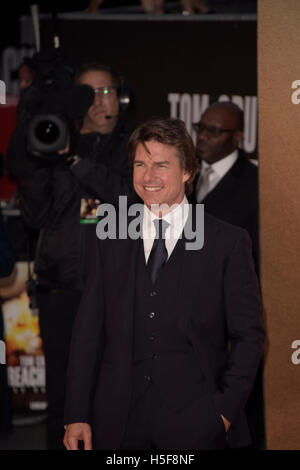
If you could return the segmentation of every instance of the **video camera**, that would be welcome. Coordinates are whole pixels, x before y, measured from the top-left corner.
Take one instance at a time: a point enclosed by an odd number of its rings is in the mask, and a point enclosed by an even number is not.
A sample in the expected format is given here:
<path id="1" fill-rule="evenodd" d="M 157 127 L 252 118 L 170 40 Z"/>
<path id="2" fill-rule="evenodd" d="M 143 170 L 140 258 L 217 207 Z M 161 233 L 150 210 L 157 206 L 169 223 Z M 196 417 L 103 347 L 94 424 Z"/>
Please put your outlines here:
<path id="1" fill-rule="evenodd" d="M 31 65 L 35 72 L 35 76 L 31 85 L 22 91 L 19 106 L 19 118 L 27 127 L 27 150 L 32 153 L 40 153 L 49 157 L 70 145 L 74 128 L 73 121 L 83 118 L 94 99 L 94 90 L 87 85 L 73 85 L 74 70 L 67 64 L 61 48 L 55 48 L 36 53 L 31 60 Z"/>

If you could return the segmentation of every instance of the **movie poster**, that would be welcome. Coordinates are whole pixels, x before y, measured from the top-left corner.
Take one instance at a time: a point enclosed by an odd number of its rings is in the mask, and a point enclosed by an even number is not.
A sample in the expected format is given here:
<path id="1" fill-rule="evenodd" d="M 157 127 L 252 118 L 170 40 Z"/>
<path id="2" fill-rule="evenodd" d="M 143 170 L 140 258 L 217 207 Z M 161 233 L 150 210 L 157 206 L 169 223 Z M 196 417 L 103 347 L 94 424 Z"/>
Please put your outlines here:
<path id="1" fill-rule="evenodd" d="M 45 368 L 45 364 L 41 340 L 39 332 L 38 314 L 38 310 L 31 310 L 29 306 L 29 298 L 26 291 L 25 286 L 28 274 L 28 264 L 25 262 L 17 262 L 14 271 L 10 277 L 0 281 L 0 294 L 4 324 L 7 370 L 9 386 L 12 388 L 12 405 L 15 412 L 46 410 L 47 405 L 46 397 Z"/>

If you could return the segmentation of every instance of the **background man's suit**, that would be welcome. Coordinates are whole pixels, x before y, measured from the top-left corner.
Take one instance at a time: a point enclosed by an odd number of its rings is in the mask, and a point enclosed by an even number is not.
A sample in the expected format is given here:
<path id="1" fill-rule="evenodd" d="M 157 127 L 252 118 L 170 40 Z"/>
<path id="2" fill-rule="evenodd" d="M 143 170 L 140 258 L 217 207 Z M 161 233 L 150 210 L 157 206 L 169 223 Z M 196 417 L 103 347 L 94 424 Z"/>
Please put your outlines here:
<path id="1" fill-rule="evenodd" d="M 243 151 L 239 149 L 239 154 L 236 161 L 230 169 L 220 181 L 206 196 L 201 202 L 205 205 L 205 210 L 210 214 L 225 221 L 243 228 L 247 230 L 251 237 L 256 268 L 258 274 L 259 247 L 258 232 L 258 216 L 259 212 L 258 203 L 258 170 L 256 166 L 248 160 Z"/>
<path id="2" fill-rule="evenodd" d="M 156 285 L 152 287 L 143 258 L 143 240 L 98 240 L 89 277 L 74 327 L 69 366 L 65 423 L 87 422 L 92 425 L 94 449 L 120 449 L 126 430 L 126 426 L 132 400 L 146 393 L 149 386 L 153 387 L 160 399 L 164 429 L 157 437 L 156 447 L 163 449 L 198 448 L 222 448 L 226 440 L 225 428 L 220 415 L 222 414 L 232 423 L 227 438 L 230 446 L 239 447 L 249 444 L 249 435 L 243 410 L 252 387 L 256 371 L 263 350 L 264 332 L 260 296 L 251 256 L 251 246 L 247 232 L 206 215 L 205 220 L 205 240 L 203 249 L 196 251 L 184 250 L 184 239 L 179 240 L 173 252 L 158 278 Z M 151 326 L 155 325 L 156 339 L 150 340 Z"/>

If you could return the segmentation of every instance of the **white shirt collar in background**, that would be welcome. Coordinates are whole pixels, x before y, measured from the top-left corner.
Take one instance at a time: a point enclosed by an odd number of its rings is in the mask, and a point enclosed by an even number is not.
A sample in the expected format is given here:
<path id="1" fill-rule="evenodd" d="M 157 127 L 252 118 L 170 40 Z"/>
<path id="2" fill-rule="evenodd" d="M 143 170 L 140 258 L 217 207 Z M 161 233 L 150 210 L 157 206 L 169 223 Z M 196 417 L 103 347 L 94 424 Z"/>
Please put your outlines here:
<path id="1" fill-rule="evenodd" d="M 209 193 L 215 187 L 231 168 L 237 160 L 238 156 L 238 150 L 235 150 L 234 152 L 220 160 L 210 165 L 214 172 L 209 175 Z M 203 159 L 201 165 L 201 174 L 208 165 Z"/>

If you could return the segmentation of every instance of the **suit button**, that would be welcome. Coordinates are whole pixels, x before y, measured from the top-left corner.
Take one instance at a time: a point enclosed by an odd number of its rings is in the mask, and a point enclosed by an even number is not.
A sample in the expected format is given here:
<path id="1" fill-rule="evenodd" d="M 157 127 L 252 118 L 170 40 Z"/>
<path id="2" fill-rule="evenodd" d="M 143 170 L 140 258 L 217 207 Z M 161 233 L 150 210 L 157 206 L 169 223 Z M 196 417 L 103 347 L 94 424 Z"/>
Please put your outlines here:
<path id="1" fill-rule="evenodd" d="M 144 379 L 148 382 L 152 381 L 151 380 L 151 377 L 146 375 L 145 374 Z"/>
<path id="2" fill-rule="evenodd" d="M 156 337 L 153 333 L 149 338 L 150 341 L 152 341 L 156 339 Z"/>
<path id="3" fill-rule="evenodd" d="M 150 318 L 153 319 L 155 315 L 154 311 L 153 313 L 152 311 L 149 315 Z"/>
<path id="4" fill-rule="evenodd" d="M 157 359 L 158 357 L 158 355 L 154 353 L 155 354 L 151 354 L 150 357 L 152 359 Z"/>
<path id="5" fill-rule="evenodd" d="M 152 291 L 150 294 L 151 298 L 152 297 L 157 295 L 157 292 L 156 291 Z"/>

